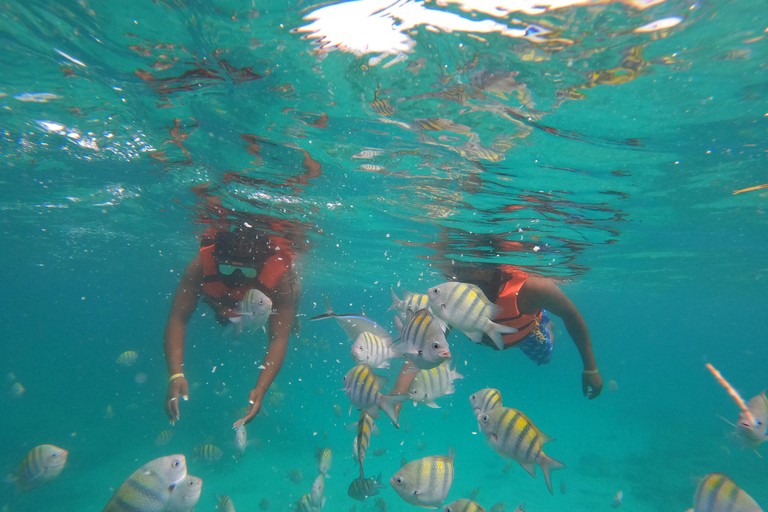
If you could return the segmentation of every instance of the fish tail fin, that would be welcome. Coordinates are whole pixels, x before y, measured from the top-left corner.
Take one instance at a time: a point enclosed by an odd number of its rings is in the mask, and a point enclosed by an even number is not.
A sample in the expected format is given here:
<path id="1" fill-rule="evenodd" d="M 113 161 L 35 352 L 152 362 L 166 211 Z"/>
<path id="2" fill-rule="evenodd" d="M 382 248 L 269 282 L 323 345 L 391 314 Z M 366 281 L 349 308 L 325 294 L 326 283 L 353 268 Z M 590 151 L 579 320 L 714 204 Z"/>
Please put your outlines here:
<path id="1" fill-rule="evenodd" d="M 387 311 L 396 310 L 394 309 L 399 309 L 399 308 L 401 301 L 395 292 L 393 288 L 391 288 L 392 304 L 388 309 Z"/>
<path id="2" fill-rule="evenodd" d="M 516 328 L 495 323 L 489 321 L 489 327 L 486 332 L 493 341 L 496 346 L 499 350 L 504 350 L 504 344 L 502 336 L 504 334 L 509 334 L 514 333 L 518 331 Z"/>
<path id="3" fill-rule="evenodd" d="M 554 494 L 552 486 L 551 481 L 550 475 L 552 471 L 565 468 L 566 465 L 548 456 L 544 455 L 542 460 L 539 461 L 539 464 L 542 470 L 550 494 Z"/>
<path id="4" fill-rule="evenodd" d="M 379 402 L 379 405 L 381 409 L 390 419 L 395 427 L 399 428 L 398 418 L 395 409 L 395 405 L 407 399 L 409 395 L 405 394 L 399 395 L 381 395 Z"/>

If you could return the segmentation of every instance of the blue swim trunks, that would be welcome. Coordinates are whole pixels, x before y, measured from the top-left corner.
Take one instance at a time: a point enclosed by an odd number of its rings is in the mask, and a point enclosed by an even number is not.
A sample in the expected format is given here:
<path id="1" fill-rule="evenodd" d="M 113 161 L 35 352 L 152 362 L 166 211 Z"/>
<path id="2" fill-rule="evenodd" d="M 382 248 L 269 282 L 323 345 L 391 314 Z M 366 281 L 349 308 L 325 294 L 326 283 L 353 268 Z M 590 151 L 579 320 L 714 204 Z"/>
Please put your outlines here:
<path id="1" fill-rule="evenodd" d="M 549 363 L 551 359 L 554 345 L 552 340 L 551 329 L 551 321 L 548 316 L 546 310 L 542 310 L 542 315 L 538 329 L 533 330 L 517 345 L 524 354 L 530 359 L 540 365 Z"/>

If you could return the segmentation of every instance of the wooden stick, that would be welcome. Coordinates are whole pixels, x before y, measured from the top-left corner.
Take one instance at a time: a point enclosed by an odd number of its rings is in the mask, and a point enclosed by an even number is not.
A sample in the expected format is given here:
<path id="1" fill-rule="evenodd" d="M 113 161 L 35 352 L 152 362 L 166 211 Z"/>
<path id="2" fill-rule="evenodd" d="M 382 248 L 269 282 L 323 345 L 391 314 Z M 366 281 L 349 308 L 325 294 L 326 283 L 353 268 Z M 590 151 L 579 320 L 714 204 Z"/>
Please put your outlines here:
<path id="1" fill-rule="evenodd" d="M 722 376 L 718 370 L 714 368 L 711 364 L 707 363 L 706 366 L 716 379 L 728 392 L 735 401 L 748 417 L 753 426 L 757 423 L 754 417 L 739 394 Z"/>

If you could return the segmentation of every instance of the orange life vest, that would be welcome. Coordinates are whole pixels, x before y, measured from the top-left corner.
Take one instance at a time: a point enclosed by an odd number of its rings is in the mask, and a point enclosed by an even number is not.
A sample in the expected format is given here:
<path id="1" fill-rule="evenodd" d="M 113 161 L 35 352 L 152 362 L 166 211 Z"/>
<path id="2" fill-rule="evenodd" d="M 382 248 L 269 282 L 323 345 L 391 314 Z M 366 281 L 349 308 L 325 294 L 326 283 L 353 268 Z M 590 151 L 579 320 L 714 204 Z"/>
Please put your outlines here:
<path id="1" fill-rule="evenodd" d="M 218 265 L 213 254 L 215 246 L 212 240 L 206 245 L 202 245 L 199 252 L 203 265 L 203 299 L 216 313 L 217 321 L 224 324 L 228 323 L 229 318 L 239 316 L 237 312 L 238 302 L 242 300 L 249 289 L 257 288 L 274 301 L 274 290 L 281 277 L 292 268 L 293 256 L 287 241 L 277 246 L 270 245 L 274 253 L 265 260 L 256 278 L 246 280 L 245 284 L 236 288 L 231 288 L 225 285 L 219 272 Z"/>
<path id="2" fill-rule="evenodd" d="M 519 291 L 527 280 L 529 276 L 525 271 L 516 270 L 512 272 L 505 271 L 505 275 L 510 277 L 501 286 L 499 296 L 495 304 L 502 307 L 502 312 L 494 322 L 519 329 L 514 333 L 503 335 L 503 340 L 505 345 L 505 349 L 513 347 L 529 334 L 532 330 L 538 326 L 542 314 L 541 309 L 531 314 L 523 314 L 518 310 L 517 299 Z"/>

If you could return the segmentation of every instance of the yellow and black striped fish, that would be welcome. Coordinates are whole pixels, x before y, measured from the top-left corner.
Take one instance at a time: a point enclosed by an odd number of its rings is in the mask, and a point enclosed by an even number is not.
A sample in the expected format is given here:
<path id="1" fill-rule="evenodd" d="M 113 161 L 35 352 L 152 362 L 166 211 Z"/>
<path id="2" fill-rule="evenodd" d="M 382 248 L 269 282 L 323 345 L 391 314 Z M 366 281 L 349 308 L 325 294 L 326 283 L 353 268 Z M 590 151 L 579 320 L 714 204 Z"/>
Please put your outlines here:
<path id="1" fill-rule="evenodd" d="M 694 512 L 763 512 L 756 502 L 732 480 L 723 473 L 710 473 L 699 483 L 694 496 Z"/>
<path id="2" fill-rule="evenodd" d="M 429 298 L 427 294 L 414 293 L 403 290 L 403 299 L 401 300 L 397 295 L 393 289 L 391 289 L 392 303 L 388 310 L 396 310 L 401 320 L 405 321 L 407 313 L 409 310 L 415 313 L 420 310 L 428 308 L 428 300 Z"/>
<path id="3" fill-rule="evenodd" d="M 390 479 L 390 483 L 399 496 L 407 503 L 426 508 L 439 508 L 447 496 L 454 479 L 454 451 L 450 449 L 447 456 L 431 456 L 409 462 L 405 465 Z"/>
<path id="4" fill-rule="evenodd" d="M 492 447 L 503 457 L 516 461 L 535 478 L 535 463 L 541 467 L 550 493 L 553 494 L 550 476 L 551 471 L 567 467 L 563 464 L 549 457 L 542 451 L 542 445 L 554 439 L 540 431 L 523 413 L 515 409 L 504 407 L 496 407 L 487 413 L 479 417 L 481 428 Z"/>
<path id="5" fill-rule="evenodd" d="M 383 338 L 373 333 L 367 331 L 360 334 L 352 345 L 351 354 L 354 360 L 358 364 L 367 364 L 373 368 L 390 368 L 389 360 L 392 358 L 401 357 L 398 352 L 393 346 L 393 340 L 390 338 Z"/>
<path id="6" fill-rule="evenodd" d="M 364 477 L 363 464 L 367 450 L 370 444 L 370 438 L 372 434 L 374 425 L 374 420 L 366 411 L 362 411 L 358 423 L 356 442 L 357 458 L 360 464 L 360 475 L 362 479 Z"/>
<path id="7" fill-rule="evenodd" d="M 353 480 L 348 487 L 348 495 L 354 499 L 359 501 L 363 501 L 368 497 L 374 496 L 379 494 L 379 489 L 386 487 L 381 482 L 381 475 L 380 473 L 376 479 L 372 478 L 367 479 L 361 476 Z"/>
<path id="8" fill-rule="evenodd" d="M 476 502 L 469 499 L 460 499 L 446 505 L 443 509 L 444 512 L 486 512 L 486 510 Z"/>
<path id="9" fill-rule="evenodd" d="M 217 509 L 221 512 L 236 512 L 232 501 L 228 495 L 220 495 L 216 494 L 217 505 Z"/>
<path id="10" fill-rule="evenodd" d="M 410 373 L 423 369 L 430 369 L 438 366 L 451 357 L 450 349 L 444 334 L 441 322 L 426 309 L 422 309 L 415 313 L 407 311 L 407 321 L 404 326 L 399 317 L 395 317 L 395 324 L 401 334 L 402 342 L 396 349 L 413 364 L 406 372 Z"/>
<path id="11" fill-rule="evenodd" d="M 213 463 L 219 461 L 223 455 L 223 451 L 215 445 L 211 444 L 205 444 L 198 446 L 194 447 L 194 457 L 205 462 L 209 463 Z"/>
<path id="12" fill-rule="evenodd" d="M 329 477 L 328 472 L 332 465 L 332 451 L 330 447 L 326 447 L 325 449 L 319 450 L 317 454 L 318 470 L 320 474 L 326 477 Z"/>
<path id="13" fill-rule="evenodd" d="M 172 492 L 186 476 L 186 461 L 184 455 L 171 455 L 152 460 L 141 467 L 125 480 L 115 493 L 102 512 L 145 512 L 166 510 L 171 499 Z M 184 497 L 179 495 L 179 499 Z"/>
<path id="14" fill-rule="evenodd" d="M 15 471 L 8 476 L 7 480 L 16 484 L 19 492 L 26 492 L 49 482 L 58 476 L 62 471 L 65 465 L 68 455 L 68 451 L 50 444 L 44 444 L 36 447 L 31 450 L 17 467 Z"/>
<path id="15" fill-rule="evenodd" d="M 363 364 L 353 367 L 343 378 L 343 389 L 348 395 L 352 406 L 356 406 L 360 409 L 367 412 L 375 419 L 379 416 L 379 408 L 384 411 L 396 427 L 398 426 L 394 405 L 406 399 L 408 395 L 384 395 L 379 392 L 380 387 L 385 383 L 387 379 L 374 373 L 369 365 Z"/>
<path id="16" fill-rule="evenodd" d="M 452 362 L 450 358 L 437 367 L 427 370 L 420 370 L 416 375 L 410 385 L 408 391 L 411 400 L 415 403 L 423 403 L 430 407 L 439 408 L 434 400 L 445 395 L 454 393 L 455 389 L 453 383 L 454 380 L 463 378 L 463 375 L 450 368 Z"/>
<path id="17" fill-rule="evenodd" d="M 375 99 L 369 103 L 370 108 L 377 114 L 383 116 L 390 116 L 395 114 L 396 112 L 395 108 L 393 107 L 387 99 Z"/>
<path id="18" fill-rule="evenodd" d="M 503 334 L 518 332 L 515 328 L 491 322 L 501 311 L 500 307 L 492 303 L 477 285 L 458 282 L 445 282 L 428 290 L 430 309 L 443 321 L 457 328 L 477 343 L 481 342 L 483 333 L 487 334 L 493 341 L 499 350 L 504 349 Z"/>
<path id="19" fill-rule="evenodd" d="M 482 416 L 497 407 L 502 407 L 502 402 L 500 390 L 493 388 L 485 388 L 470 395 L 470 402 L 475 416 Z"/>

